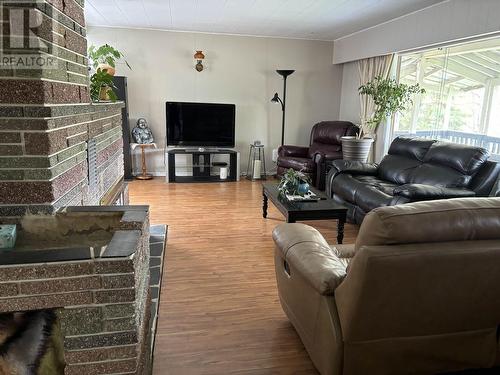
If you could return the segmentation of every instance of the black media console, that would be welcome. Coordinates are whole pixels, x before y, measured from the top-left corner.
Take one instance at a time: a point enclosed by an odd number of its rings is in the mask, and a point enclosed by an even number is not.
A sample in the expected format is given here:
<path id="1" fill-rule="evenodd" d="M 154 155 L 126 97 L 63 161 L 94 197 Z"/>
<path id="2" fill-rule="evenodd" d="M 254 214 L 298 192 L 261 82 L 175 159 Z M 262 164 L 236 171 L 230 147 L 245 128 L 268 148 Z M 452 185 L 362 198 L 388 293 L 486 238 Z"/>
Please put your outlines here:
<path id="1" fill-rule="evenodd" d="M 224 182 L 237 181 L 237 171 L 238 153 L 233 150 L 222 149 L 212 150 L 204 150 L 175 149 L 167 151 L 168 159 L 168 182 Z M 212 155 L 225 155 L 229 155 L 229 173 L 227 179 L 221 179 L 219 175 L 212 175 L 212 170 L 215 166 L 212 160 Z M 176 155 L 192 155 L 192 165 L 182 165 L 182 168 L 192 168 L 192 176 L 180 176 L 176 175 Z"/>

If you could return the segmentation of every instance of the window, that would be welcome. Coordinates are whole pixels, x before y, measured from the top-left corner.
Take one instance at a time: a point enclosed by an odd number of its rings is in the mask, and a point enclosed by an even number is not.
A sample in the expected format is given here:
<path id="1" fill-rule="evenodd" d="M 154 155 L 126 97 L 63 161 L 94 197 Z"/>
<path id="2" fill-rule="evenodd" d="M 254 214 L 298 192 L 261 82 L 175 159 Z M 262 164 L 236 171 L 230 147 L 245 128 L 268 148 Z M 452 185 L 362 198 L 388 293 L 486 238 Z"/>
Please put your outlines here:
<path id="1" fill-rule="evenodd" d="M 409 84 L 419 83 L 427 92 L 416 96 L 411 107 L 395 119 L 393 136 L 410 135 L 446 140 L 454 142 L 485 147 L 491 152 L 491 159 L 500 161 L 500 39 L 490 39 L 484 41 L 437 49 L 425 52 L 402 55 L 399 61 L 399 78 L 401 82 Z"/>

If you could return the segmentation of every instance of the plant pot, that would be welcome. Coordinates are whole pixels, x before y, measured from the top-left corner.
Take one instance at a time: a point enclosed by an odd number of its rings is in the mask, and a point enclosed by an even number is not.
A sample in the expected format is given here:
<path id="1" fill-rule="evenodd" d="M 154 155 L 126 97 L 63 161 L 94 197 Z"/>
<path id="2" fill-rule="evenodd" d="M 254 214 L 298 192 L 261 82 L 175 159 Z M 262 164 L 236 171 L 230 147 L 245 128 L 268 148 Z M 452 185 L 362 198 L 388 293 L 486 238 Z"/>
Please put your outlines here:
<path id="1" fill-rule="evenodd" d="M 116 72 L 116 69 L 110 65 L 108 64 L 100 63 L 97 68 L 101 70 L 106 70 L 106 71 L 109 75 L 114 76 Z"/>
<path id="2" fill-rule="evenodd" d="M 99 100 L 102 101 L 110 101 L 109 93 L 110 87 L 106 86 L 102 86 L 100 90 L 99 96 Z"/>
<path id="3" fill-rule="evenodd" d="M 367 162 L 368 157 L 371 149 L 371 146 L 374 141 L 372 138 L 358 138 L 354 136 L 345 136 L 341 137 L 342 145 L 343 159 L 346 160 L 356 161 Z"/>

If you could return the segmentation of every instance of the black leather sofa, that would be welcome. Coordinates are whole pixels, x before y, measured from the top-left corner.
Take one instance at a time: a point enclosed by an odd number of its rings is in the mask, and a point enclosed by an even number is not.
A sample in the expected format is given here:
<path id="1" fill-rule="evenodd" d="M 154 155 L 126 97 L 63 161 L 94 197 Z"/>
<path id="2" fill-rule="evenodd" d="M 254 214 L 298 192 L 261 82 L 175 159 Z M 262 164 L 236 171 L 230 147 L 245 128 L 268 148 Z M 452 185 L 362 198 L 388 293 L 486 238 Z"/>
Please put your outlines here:
<path id="1" fill-rule="evenodd" d="M 327 177 L 327 194 L 338 202 L 348 207 L 348 222 L 361 223 L 366 213 L 377 207 L 401 204 L 415 201 L 470 197 L 500 196 L 499 178 L 500 174 L 500 164 L 488 160 L 489 152 L 484 148 L 425 139 L 398 137 L 392 143 L 388 153 L 378 165 L 344 160 L 334 160 Z"/>

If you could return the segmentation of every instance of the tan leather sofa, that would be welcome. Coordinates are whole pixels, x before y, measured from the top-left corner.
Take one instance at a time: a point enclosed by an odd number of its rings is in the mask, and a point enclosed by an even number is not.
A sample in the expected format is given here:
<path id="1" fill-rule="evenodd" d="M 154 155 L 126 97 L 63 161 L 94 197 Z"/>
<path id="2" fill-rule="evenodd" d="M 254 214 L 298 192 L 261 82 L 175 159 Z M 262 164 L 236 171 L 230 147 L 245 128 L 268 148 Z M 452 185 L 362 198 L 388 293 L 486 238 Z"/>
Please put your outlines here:
<path id="1" fill-rule="evenodd" d="M 410 203 L 406 205 L 377 208 L 367 215 L 360 229 L 356 244 L 352 246 L 330 246 L 316 229 L 302 224 L 282 224 L 275 228 L 273 235 L 276 245 L 275 260 L 277 283 L 282 307 L 296 329 L 317 369 L 322 375 L 431 374 L 467 369 L 486 368 L 500 365 L 500 353 L 498 339 L 500 320 L 500 198 L 467 198 L 427 202 Z"/>

